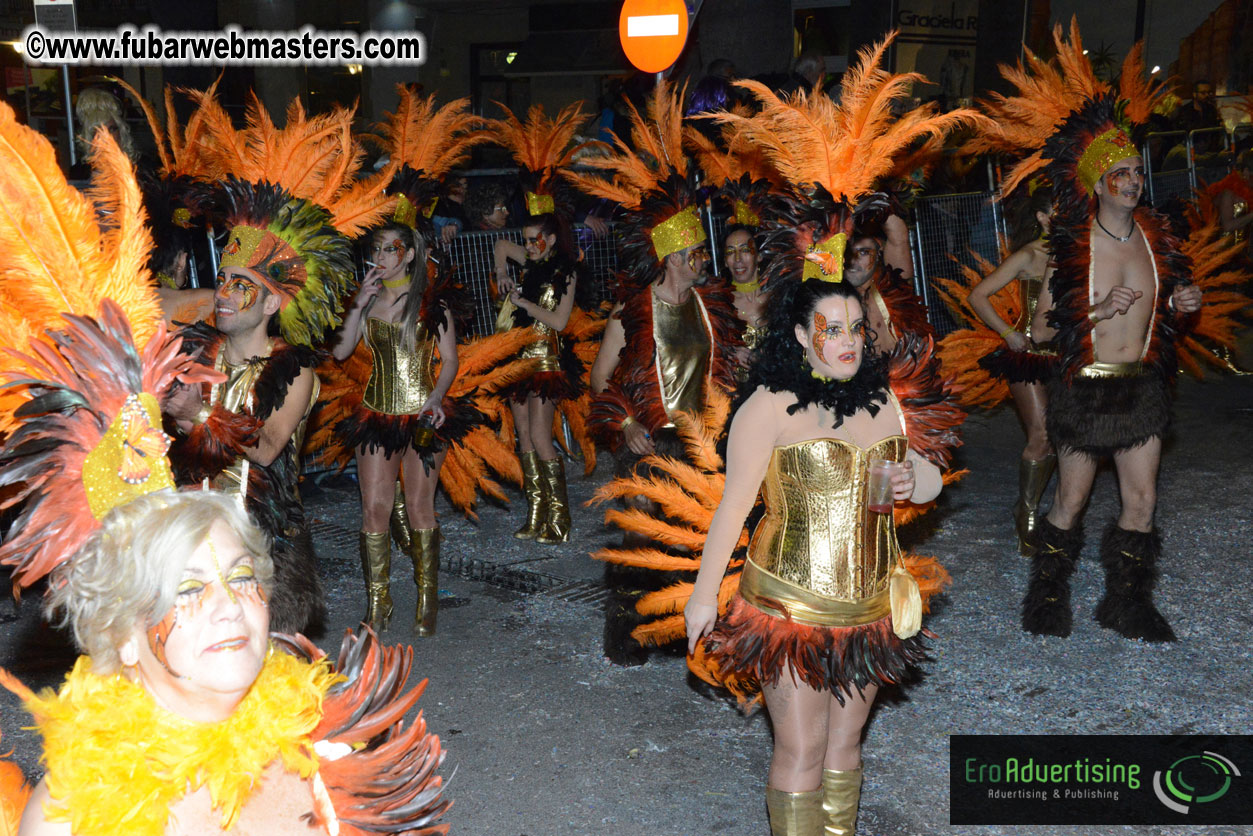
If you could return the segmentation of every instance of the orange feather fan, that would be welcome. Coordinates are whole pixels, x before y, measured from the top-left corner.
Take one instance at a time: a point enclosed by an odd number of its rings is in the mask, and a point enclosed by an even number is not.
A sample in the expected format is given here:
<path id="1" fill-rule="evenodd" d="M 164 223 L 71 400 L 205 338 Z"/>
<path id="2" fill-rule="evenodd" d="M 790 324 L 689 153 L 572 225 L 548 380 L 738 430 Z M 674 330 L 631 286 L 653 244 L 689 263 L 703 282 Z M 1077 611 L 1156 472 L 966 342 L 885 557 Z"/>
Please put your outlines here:
<path id="1" fill-rule="evenodd" d="M 18 123 L 11 108 L 0 102 L 0 181 L 0 332 L 9 346 L 22 347 L 46 330 L 64 328 L 63 313 L 97 316 L 103 301 L 110 298 L 122 309 L 131 327 L 136 345 L 142 350 L 155 335 L 162 320 L 161 308 L 145 267 L 152 244 L 131 163 L 107 131 L 97 132 L 93 145 L 94 187 L 87 197 L 67 184 L 50 143 L 38 133 Z M 10 388 L 0 393 L 0 429 L 12 428 L 12 412 L 28 397 Z M 6 369 L 20 374 L 22 368 L 9 359 Z M 107 227 L 98 221 L 102 216 L 111 219 Z"/>
<path id="2" fill-rule="evenodd" d="M 857 65 L 844 74 L 839 104 L 819 91 L 800 91 L 785 101 L 760 82 L 749 80 L 735 82 L 755 96 L 763 109 L 752 118 L 726 112 L 712 114 L 710 118 L 733 127 L 735 140 L 760 148 L 784 180 L 799 188 L 823 187 L 836 200 L 854 201 L 875 190 L 876 183 L 893 172 L 895 159 L 922 137 L 942 137 L 959 125 L 975 123 L 981 117 L 974 111 L 961 109 L 941 114 L 934 105 L 918 107 L 898 115 L 893 106 L 909 94 L 912 84 L 926 80 L 918 73 L 894 74 L 879 66 L 895 34 L 860 52 Z"/>
<path id="3" fill-rule="evenodd" d="M 966 409 L 994 407 L 1009 397 L 1008 383 L 979 367 L 979 360 L 1005 343 L 1003 338 L 986 326 L 970 305 L 968 299 L 970 289 L 997 267 L 976 253 L 972 253 L 976 263 L 974 267 L 959 263 L 961 277 L 956 280 L 937 275 L 934 280 L 934 286 L 954 317 L 962 327 L 948 334 L 940 340 L 938 350 L 943 367 L 955 376 L 959 403 Z M 1020 315 L 1021 302 L 1015 290 L 1016 283 L 1012 283 L 990 297 L 990 302 L 998 315 L 1006 322 L 1017 322 Z"/>
<path id="4" fill-rule="evenodd" d="M 1243 372 L 1233 365 L 1230 358 L 1249 323 L 1249 298 L 1242 290 L 1249 278 L 1248 270 L 1241 266 L 1246 243 L 1224 234 L 1211 197 L 1204 190 L 1197 196 L 1197 205 L 1190 218 L 1192 229 L 1187 239 L 1182 242 L 1180 252 L 1191 260 L 1193 281 L 1204 293 L 1204 303 L 1191 330 L 1182 334 L 1176 346 L 1180 368 L 1198 378 L 1203 377 L 1205 366 L 1213 366 L 1230 371 Z"/>

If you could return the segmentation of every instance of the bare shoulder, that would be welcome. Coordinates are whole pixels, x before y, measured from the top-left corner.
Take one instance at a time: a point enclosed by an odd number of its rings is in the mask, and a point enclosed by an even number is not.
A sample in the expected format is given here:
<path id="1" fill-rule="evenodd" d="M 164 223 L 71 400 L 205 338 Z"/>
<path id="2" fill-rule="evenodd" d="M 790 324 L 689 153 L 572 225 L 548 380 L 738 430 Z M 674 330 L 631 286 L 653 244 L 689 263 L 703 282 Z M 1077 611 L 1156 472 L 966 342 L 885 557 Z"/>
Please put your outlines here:
<path id="1" fill-rule="evenodd" d="M 68 822 L 54 822 L 49 820 L 45 813 L 45 805 L 52 801 L 45 777 L 34 788 L 27 802 L 18 831 L 19 836 L 71 836 L 72 831 Z"/>

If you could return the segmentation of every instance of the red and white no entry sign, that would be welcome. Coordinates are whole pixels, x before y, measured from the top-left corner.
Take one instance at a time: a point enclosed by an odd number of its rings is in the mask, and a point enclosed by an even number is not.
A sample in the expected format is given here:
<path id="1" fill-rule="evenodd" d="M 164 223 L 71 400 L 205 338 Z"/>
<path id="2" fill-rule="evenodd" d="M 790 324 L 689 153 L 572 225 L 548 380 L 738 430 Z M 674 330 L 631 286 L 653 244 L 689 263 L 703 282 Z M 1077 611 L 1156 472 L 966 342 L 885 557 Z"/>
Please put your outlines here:
<path id="1" fill-rule="evenodd" d="M 677 60 L 684 46 L 688 31 L 688 16 L 684 0 L 626 0 L 621 11 L 619 24 L 620 40 L 628 60 L 638 69 L 645 72 L 663 72 Z"/>

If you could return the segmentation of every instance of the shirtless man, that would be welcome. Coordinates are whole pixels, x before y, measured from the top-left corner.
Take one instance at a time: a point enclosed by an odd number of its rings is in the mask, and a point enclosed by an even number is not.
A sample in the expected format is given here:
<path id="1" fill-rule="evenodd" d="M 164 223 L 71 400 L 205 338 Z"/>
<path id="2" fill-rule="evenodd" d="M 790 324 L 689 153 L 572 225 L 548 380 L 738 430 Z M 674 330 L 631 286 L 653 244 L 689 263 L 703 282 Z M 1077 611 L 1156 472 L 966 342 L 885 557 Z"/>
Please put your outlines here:
<path id="1" fill-rule="evenodd" d="M 1161 540 L 1153 525 L 1162 437 L 1169 422 L 1169 382 L 1174 369 L 1173 337 L 1180 318 L 1200 310 L 1202 293 L 1170 263 L 1171 245 L 1163 220 L 1149 209 L 1138 210 L 1146 175 L 1140 156 L 1125 156 L 1109 165 L 1092 184 L 1082 183 L 1097 200 L 1090 221 L 1073 226 L 1062 235 L 1052 287 L 1057 304 L 1048 321 L 1057 328 L 1063 373 L 1049 386 L 1047 427 L 1058 454 L 1059 484 L 1053 508 L 1038 529 L 1030 586 L 1023 607 L 1023 628 L 1033 633 L 1068 636 L 1071 628 L 1068 580 L 1082 547 L 1081 518 L 1101 459 L 1112 455 L 1119 482 L 1121 513 L 1102 538 L 1101 555 L 1106 573 L 1106 592 L 1096 611 L 1097 622 L 1127 637 L 1156 641 L 1174 640 L 1173 630 L 1151 601 Z M 1120 155 L 1107 150 L 1105 160 Z M 1121 153 L 1134 154 L 1134 145 Z"/>

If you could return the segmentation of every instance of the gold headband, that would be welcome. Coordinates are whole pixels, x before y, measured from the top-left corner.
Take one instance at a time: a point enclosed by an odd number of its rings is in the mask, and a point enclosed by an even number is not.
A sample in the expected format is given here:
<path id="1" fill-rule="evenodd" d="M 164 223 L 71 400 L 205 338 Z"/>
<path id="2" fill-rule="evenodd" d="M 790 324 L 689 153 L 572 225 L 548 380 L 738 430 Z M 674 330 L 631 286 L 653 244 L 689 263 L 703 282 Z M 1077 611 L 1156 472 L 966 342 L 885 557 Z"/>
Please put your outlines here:
<path id="1" fill-rule="evenodd" d="M 555 203 L 553 197 L 549 195 L 536 193 L 527 191 L 525 194 L 525 200 L 528 213 L 531 217 L 555 212 Z"/>
<path id="2" fill-rule="evenodd" d="M 171 440 L 161 430 L 161 412 L 155 397 L 147 393 L 131 393 L 98 444 L 84 459 L 81 476 L 89 508 L 94 518 L 98 520 L 114 508 L 147 493 L 174 487 L 170 465 L 165 455 Z"/>
<path id="3" fill-rule="evenodd" d="M 664 259 L 669 255 L 708 240 L 700 218 L 699 212 L 695 206 L 690 206 L 652 228 L 650 236 L 659 260 Z"/>
<path id="4" fill-rule="evenodd" d="M 734 219 L 737 224 L 756 227 L 760 224 L 760 217 L 749 207 L 747 203 L 741 200 L 734 201 Z"/>
<path id="5" fill-rule="evenodd" d="M 817 244 L 810 246 L 806 253 L 802 280 L 815 279 L 830 282 L 841 282 L 843 278 L 844 254 L 848 236 L 843 232 L 839 232 Z"/>
<path id="6" fill-rule="evenodd" d="M 1126 133 L 1117 127 L 1113 127 L 1096 137 L 1084 151 L 1077 165 L 1077 176 L 1089 195 L 1094 194 L 1094 186 L 1109 169 L 1123 160 L 1140 156 L 1140 152 Z"/>

